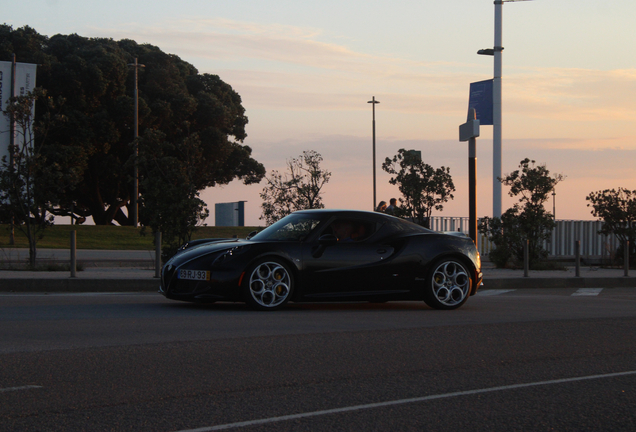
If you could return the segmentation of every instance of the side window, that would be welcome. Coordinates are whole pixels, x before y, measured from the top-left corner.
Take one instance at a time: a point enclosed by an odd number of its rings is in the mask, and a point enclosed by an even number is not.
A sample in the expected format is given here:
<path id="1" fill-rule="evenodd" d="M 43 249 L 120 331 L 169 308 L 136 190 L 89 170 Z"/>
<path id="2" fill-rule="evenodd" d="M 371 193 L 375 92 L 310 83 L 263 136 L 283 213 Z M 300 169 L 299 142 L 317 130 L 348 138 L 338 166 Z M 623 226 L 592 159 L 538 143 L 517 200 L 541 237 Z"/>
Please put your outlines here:
<path id="1" fill-rule="evenodd" d="M 362 241 L 370 237 L 375 231 L 375 224 L 363 220 L 346 218 L 348 219 L 338 219 L 332 222 L 325 232 L 325 233 L 332 234 L 337 237 L 339 242 L 357 242 Z"/>

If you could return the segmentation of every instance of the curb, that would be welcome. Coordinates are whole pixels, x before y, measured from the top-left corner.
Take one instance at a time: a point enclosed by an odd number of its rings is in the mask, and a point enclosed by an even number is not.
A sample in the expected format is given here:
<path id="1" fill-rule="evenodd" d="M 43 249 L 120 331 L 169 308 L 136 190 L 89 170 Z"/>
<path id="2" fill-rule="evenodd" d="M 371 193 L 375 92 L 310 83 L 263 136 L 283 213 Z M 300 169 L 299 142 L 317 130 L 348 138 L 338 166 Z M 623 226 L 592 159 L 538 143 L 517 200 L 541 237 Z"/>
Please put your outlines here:
<path id="1" fill-rule="evenodd" d="M 636 287 L 636 277 L 626 277 L 614 277 L 610 278 L 594 277 L 544 278 L 528 278 L 524 277 L 520 278 L 485 278 L 483 285 L 480 289 L 502 289 L 507 288 L 522 289 L 545 288 L 543 289 L 554 288 L 605 288 Z"/>
<path id="2" fill-rule="evenodd" d="M 17 278 L 9 279 L 4 279 L 0 284 L 0 292 L 21 293 L 64 292 L 74 293 L 93 292 L 157 292 L 159 288 L 160 282 L 158 278 L 138 279 L 82 279 L 69 277 L 64 279 L 21 279 Z"/>

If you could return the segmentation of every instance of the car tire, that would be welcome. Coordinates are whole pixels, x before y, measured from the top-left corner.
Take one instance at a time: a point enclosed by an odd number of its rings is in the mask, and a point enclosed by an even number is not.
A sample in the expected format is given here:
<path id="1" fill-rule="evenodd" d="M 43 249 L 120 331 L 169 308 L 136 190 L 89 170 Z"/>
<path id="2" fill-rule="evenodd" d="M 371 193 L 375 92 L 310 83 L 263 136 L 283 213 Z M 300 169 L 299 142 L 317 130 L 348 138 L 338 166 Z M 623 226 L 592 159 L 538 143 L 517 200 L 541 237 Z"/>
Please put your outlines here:
<path id="1" fill-rule="evenodd" d="M 473 281 L 470 275 L 469 267 L 460 260 L 456 258 L 450 257 L 436 261 L 432 266 L 426 281 L 424 296 L 424 302 L 433 309 L 449 310 L 458 308 L 464 304 L 469 297 Z"/>
<path id="2" fill-rule="evenodd" d="M 255 310 L 268 311 L 276 310 L 282 308 L 289 300 L 293 294 L 295 280 L 294 275 L 289 266 L 281 260 L 277 258 L 268 258 L 255 262 L 245 273 L 242 290 L 244 299 L 249 306 Z"/>

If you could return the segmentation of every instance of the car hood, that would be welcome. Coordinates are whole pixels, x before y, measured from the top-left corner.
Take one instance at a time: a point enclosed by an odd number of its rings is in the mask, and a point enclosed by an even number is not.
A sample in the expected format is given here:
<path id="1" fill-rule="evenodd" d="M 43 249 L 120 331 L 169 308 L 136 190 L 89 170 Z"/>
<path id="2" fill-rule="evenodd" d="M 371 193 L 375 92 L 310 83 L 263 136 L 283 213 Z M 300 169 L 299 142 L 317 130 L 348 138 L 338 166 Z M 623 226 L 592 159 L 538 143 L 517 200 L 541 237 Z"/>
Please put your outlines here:
<path id="1" fill-rule="evenodd" d="M 226 239 L 224 240 L 218 240 L 193 246 L 179 252 L 169 259 L 166 265 L 180 265 L 193 259 L 200 258 L 207 255 L 214 254 L 245 245 L 252 244 L 250 241 L 242 239 Z"/>

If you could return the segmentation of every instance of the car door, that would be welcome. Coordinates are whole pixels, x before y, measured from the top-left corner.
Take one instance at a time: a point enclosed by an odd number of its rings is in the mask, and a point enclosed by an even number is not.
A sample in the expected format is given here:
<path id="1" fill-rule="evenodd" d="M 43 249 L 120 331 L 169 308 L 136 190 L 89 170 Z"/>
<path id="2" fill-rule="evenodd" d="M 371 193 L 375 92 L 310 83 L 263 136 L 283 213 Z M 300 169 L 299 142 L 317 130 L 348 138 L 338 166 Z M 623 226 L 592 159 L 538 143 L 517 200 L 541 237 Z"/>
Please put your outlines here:
<path id="1" fill-rule="evenodd" d="M 303 253 L 303 288 L 304 296 L 308 299 L 356 297 L 368 296 L 374 293 L 392 291 L 390 265 L 383 264 L 394 254 L 394 248 L 388 244 L 377 241 L 376 232 L 378 228 L 375 223 L 359 219 L 346 218 L 335 220 L 325 229 L 321 232 L 316 240 L 306 244 Z M 350 223 L 353 227 L 352 232 L 353 236 L 348 238 L 339 237 L 337 226 L 338 222 Z"/>

